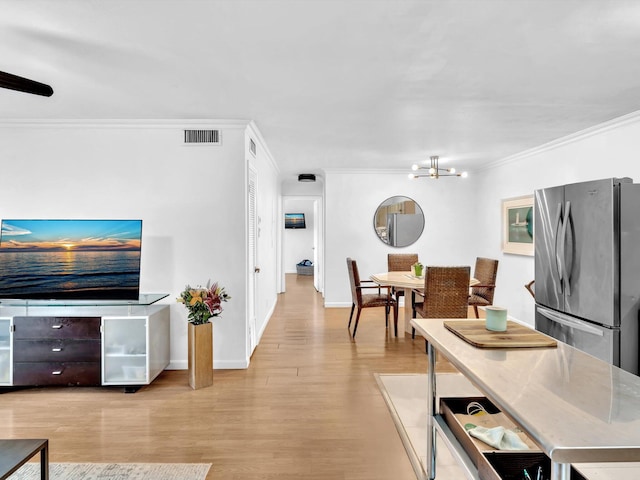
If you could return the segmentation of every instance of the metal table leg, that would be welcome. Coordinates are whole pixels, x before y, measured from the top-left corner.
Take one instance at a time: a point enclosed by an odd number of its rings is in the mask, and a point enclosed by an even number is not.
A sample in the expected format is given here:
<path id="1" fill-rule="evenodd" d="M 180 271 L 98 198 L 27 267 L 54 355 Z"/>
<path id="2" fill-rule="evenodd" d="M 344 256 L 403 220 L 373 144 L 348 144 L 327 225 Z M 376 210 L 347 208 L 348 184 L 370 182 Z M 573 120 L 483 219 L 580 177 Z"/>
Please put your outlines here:
<path id="1" fill-rule="evenodd" d="M 435 350 L 429 342 L 427 347 L 428 359 L 428 371 L 427 394 L 427 457 L 426 468 L 427 478 L 431 480 L 436 479 L 436 427 L 434 417 L 437 413 L 436 406 L 436 383 L 435 360 Z"/>
<path id="2" fill-rule="evenodd" d="M 40 452 L 40 460 L 41 476 L 41 480 L 49 480 L 49 471 L 48 448 L 48 439 L 44 445 Z"/>
<path id="3" fill-rule="evenodd" d="M 569 480 L 571 475 L 571 464 L 566 463 L 562 463 L 552 462 L 551 467 L 551 480 Z"/>

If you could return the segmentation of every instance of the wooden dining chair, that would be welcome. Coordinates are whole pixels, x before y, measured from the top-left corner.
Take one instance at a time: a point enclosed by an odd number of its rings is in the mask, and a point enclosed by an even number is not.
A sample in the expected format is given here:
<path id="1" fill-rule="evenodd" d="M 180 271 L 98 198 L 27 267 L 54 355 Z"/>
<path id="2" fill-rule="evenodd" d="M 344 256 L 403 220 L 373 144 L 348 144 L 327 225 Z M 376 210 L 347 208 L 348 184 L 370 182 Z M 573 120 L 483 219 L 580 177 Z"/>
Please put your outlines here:
<path id="1" fill-rule="evenodd" d="M 388 271 L 411 271 L 412 265 L 418 262 L 418 254 L 414 253 L 389 253 L 388 256 Z"/>
<path id="2" fill-rule="evenodd" d="M 395 336 L 398 337 L 398 316 L 397 301 L 391 296 L 390 287 L 380 286 L 369 280 L 361 280 L 359 274 L 358 268 L 355 260 L 347 257 L 347 262 L 352 298 L 352 306 L 348 326 L 349 330 L 353 318 L 354 310 L 357 309 L 352 337 L 355 338 L 361 312 L 363 308 L 381 307 L 385 307 L 385 321 L 387 329 L 389 324 L 389 312 L 392 307 L 393 315 Z M 363 293 L 364 290 L 375 290 L 375 293 Z"/>
<path id="3" fill-rule="evenodd" d="M 417 298 L 422 300 L 416 300 L 413 306 L 414 314 L 412 318 L 416 318 L 416 314 L 423 318 L 467 318 L 468 314 L 469 285 L 470 281 L 470 266 L 426 266 L 424 289 Z M 412 338 L 415 338 L 415 328 L 412 328 Z"/>
<path id="4" fill-rule="evenodd" d="M 535 293 L 534 286 L 535 280 L 532 280 L 526 284 L 525 287 L 534 299 L 535 297 Z"/>
<path id="5" fill-rule="evenodd" d="M 476 318 L 479 318 L 478 306 L 488 306 L 493 304 L 493 302 L 498 265 L 498 260 L 481 257 L 477 257 L 473 276 L 480 282 L 471 288 L 471 292 L 469 298 L 469 305 L 473 307 Z"/>

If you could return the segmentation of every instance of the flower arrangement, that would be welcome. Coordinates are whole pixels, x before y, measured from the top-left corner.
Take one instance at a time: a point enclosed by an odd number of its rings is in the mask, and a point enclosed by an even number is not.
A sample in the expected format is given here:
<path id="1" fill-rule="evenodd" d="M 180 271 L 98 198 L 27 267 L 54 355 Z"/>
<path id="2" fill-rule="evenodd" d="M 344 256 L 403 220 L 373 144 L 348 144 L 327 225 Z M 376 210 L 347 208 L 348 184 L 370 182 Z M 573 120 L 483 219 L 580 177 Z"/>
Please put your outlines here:
<path id="1" fill-rule="evenodd" d="M 187 285 L 177 301 L 184 304 L 189 311 L 188 318 L 189 322 L 196 325 L 204 324 L 208 323 L 211 317 L 219 316 L 222 312 L 222 302 L 226 302 L 231 298 L 225 291 L 224 287 L 219 287 L 217 281 L 210 286 L 208 281 L 205 288 L 200 286 L 193 288 Z"/>

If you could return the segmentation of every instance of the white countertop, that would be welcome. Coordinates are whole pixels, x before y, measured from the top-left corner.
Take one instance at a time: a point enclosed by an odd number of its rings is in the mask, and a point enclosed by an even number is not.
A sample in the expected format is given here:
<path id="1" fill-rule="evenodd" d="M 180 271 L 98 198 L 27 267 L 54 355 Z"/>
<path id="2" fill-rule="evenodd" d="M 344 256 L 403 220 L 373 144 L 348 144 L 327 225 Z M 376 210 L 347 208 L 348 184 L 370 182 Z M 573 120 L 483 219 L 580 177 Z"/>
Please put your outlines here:
<path id="1" fill-rule="evenodd" d="M 555 463 L 593 462 L 640 462 L 640 378 L 560 342 L 556 348 L 480 349 L 467 343 L 445 328 L 442 319 L 413 319 L 412 323 L 421 334 L 480 390 L 517 423 L 522 426 Z"/>

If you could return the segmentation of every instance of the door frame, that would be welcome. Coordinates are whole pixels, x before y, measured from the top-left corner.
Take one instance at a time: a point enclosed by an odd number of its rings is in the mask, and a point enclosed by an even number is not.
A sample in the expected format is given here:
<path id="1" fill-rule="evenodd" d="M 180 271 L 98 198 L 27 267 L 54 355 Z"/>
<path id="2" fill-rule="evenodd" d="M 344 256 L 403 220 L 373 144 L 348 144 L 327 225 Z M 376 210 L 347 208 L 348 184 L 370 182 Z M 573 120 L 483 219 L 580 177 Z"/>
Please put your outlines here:
<path id="1" fill-rule="evenodd" d="M 258 265 L 258 222 L 258 173 L 256 168 L 247 160 L 248 171 L 247 180 L 247 241 L 248 267 L 247 316 L 248 326 L 247 345 L 249 358 L 257 345 L 257 314 L 256 310 L 257 288 L 257 273 L 256 268 Z M 253 204 L 251 201 L 251 191 L 253 183 Z M 253 244 L 251 244 L 251 229 L 253 232 Z M 253 206 L 253 215 L 250 211 Z"/>
<path id="2" fill-rule="evenodd" d="M 284 220 L 283 222 L 286 200 L 308 200 L 311 204 L 313 215 L 313 220 L 314 230 L 313 234 L 314 242 L 314 286 L 319 293 L 324 297 L 324 267 L 325 257 L 324 248 L 325 244 L 324 225 L 324 200 L 323 195 L 281 195 L 281 212 L 280 219 L 281 225 L 280 232 L 284 233 Z M 279 293 L 286 293 L 286 281 L 284 261 L 284 252 L 285 244 L 284 235 L 280 235 L 282 239 L 280 247 L 280 284 Z"/>

